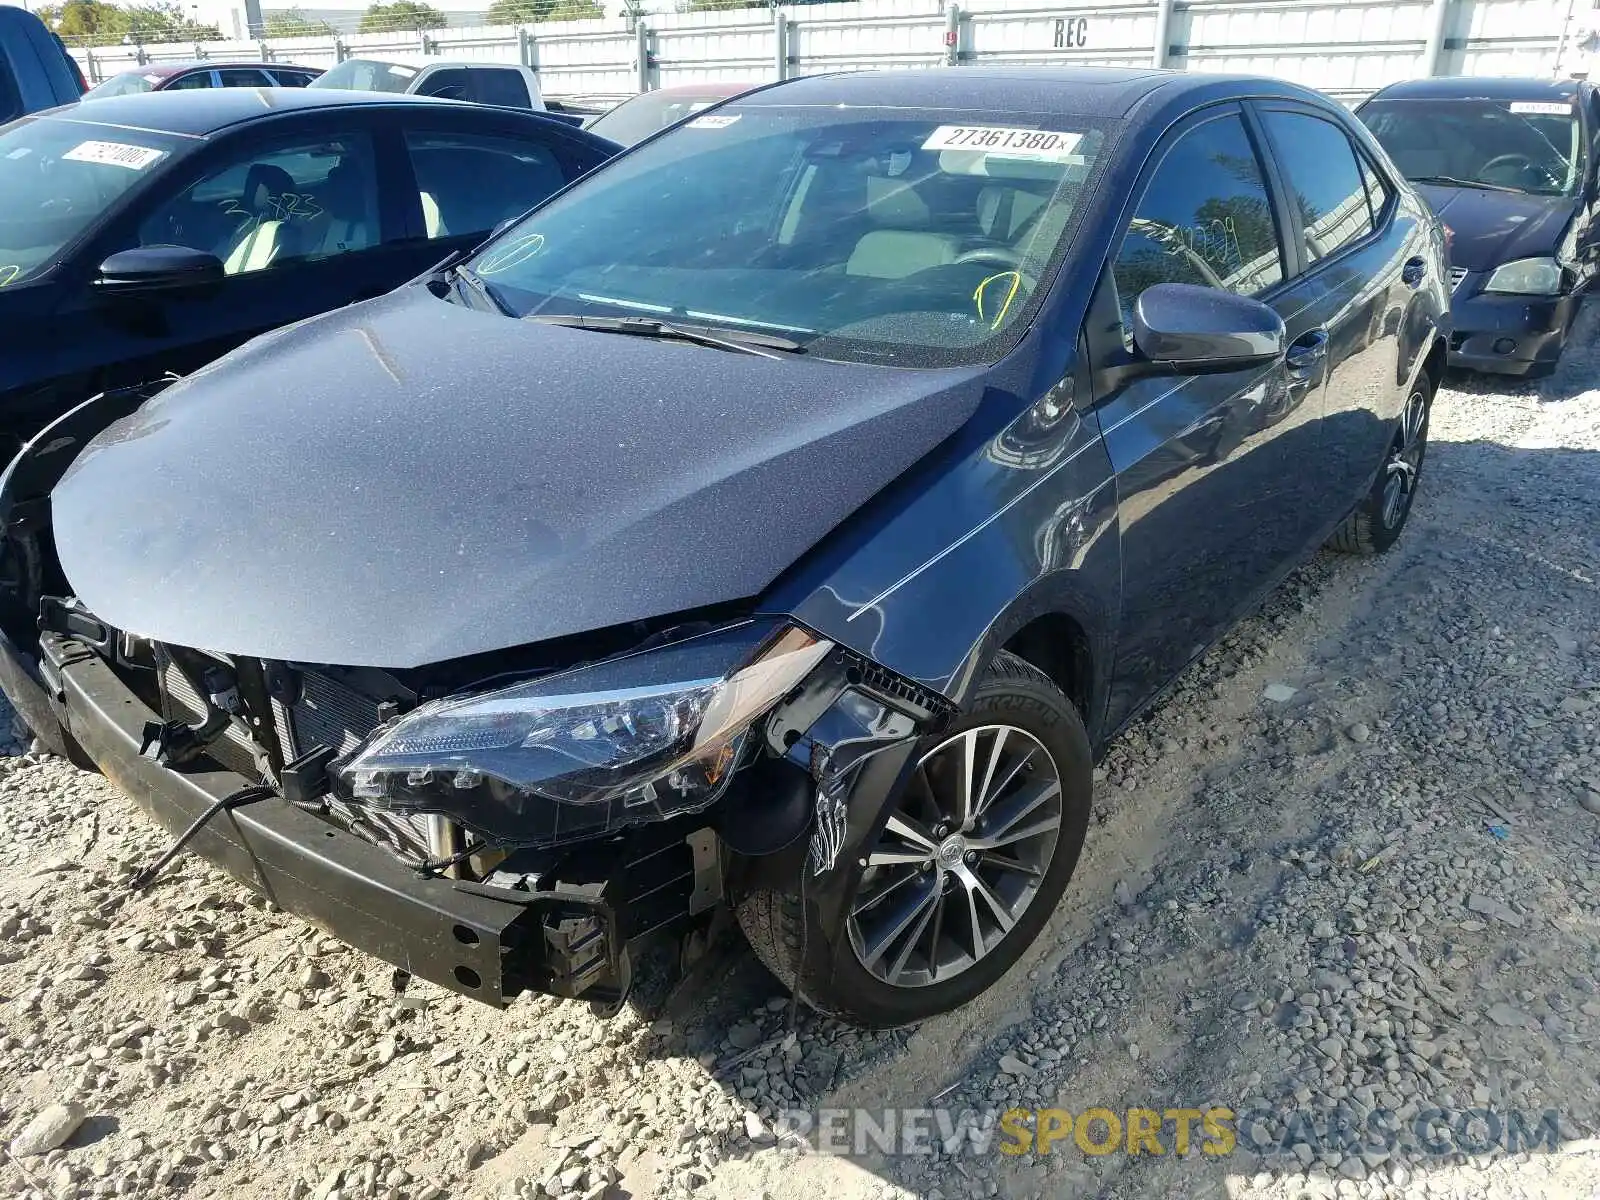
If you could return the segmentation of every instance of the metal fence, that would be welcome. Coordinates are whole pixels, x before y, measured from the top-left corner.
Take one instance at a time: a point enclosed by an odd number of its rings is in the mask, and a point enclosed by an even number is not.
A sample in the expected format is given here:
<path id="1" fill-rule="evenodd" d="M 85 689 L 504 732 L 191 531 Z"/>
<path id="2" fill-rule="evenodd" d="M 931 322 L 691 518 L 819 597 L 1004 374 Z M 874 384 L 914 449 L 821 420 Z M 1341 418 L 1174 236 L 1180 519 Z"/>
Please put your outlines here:
<path id="1" fill-rule="evenodd" d="M 1574 60 L 1572 7 L 1547 0 L 1095 0 L 1056 8 L 1030 0 L 858 0 L 785 9 L 749 9 L 523 25 L 450 28 L 422 32 L 112 47 L 73 51 L 92 81 L 143 64 L 205 59 L 249 58 L 326 67 L 353 56 L 403 54 L 525 63 L 539 71 L 547 96 L 616 99 L 675 83 L 761 81 L 838 70 L 954 64 L 1072 64 L 1155 65 L 1189 70 L 1250 72 L 1287 78 L 1350 99 L 1402 78 L 1433 74 L 1550 75 Z"/>

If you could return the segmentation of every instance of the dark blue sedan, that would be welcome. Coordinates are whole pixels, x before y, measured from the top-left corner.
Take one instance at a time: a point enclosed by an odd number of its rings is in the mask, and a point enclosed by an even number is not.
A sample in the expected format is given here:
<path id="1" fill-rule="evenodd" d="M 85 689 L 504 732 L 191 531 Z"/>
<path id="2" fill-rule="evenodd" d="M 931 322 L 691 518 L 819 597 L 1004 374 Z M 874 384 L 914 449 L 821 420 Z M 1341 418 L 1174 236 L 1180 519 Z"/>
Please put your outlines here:
<path id="1" fill-rule="evenodd" d="M 745 93 L 642 142 L 463 258 L 408 287 L 282 331 L 142 404 L 111 396 L 45 431 L 0 484 L 0 513 L 17 528 L 49 498 L 48 577 L 61 580 L 32 621 L 6 624 L 5 689 L 40 734 L 103 768 L 180 837 L 141 882 L 187 845 L 344 938 L 459 992 L 497 1004 L 525 989 L 618 1005 L 643 938 L 692 934 L 726 902 L 766 964 L 809 1005 L 865 1025 L 898 1025 L 955 1007 L 994 983 L 1041 930 L 1072 876 L 1090 821 L 1093 760 L 1199 653 L 1317 547 L 1383 552 L 1405 527 L 1424 463 L 1430 401 L 1448 349 L 1443 231 L 1358 122 L 1322 95 L 1274 81 L 1142 71 L 962 69 L 805 78 Z"/>
<path id="2" fill-rule="evenodd" d="M 607 158 L 617 148 L 607 141 L 535 115 L 425 99 L 284 89 L 227 88 L 123 95 L 53 110 L 0 126 L 0 433 L 13 450 L 44 421 L 97 392 L 190 372 L 256 334 L 396 287 L 449 253 L 478 243 L 501 221 L 519 215 Z"/>
<path id="3" fill-rule="evenodd" d="M 1600 134 L 1600 94 L 1590 82 L 1574 80 L 1457 77 L 1407 81 L 1382 89 L 1358 109 L 1358 115 L 1448 228 L 1453 302 L 1449 364 L 1484 372 L 1532 378 L 1554 371 L 1582 299 L 1591 290 L 1600 262 L 1600 191 L 1595 150 Z"/>

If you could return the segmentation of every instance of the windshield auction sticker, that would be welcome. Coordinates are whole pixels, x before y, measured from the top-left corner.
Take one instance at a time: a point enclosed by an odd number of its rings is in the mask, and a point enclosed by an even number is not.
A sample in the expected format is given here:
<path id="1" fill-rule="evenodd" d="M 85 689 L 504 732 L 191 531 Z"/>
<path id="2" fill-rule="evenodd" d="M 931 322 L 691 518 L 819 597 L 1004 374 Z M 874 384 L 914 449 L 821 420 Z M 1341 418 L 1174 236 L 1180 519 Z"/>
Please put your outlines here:
<path id="1" fill-rule="evenodd" d="M 1514 114 L 1566 116 L 1572 114 L 1572 107 L 1569 103 L 1553 102 L 1510 102 L 1509 111 Z"/>
<path id="2" fill-rule="evenodd" d="M 163 157 L 166 151 L 144 146 L 104 141 L 85 141 L 60 156 L 64 160 L 112 165 L 134 170 L 144 170 Z"/>
<path id="3" fill-rule="evenodd" d="M 959 150 L 984 153 L 1005 158 L 1067 163 L 1072 159 L 1082 138 L 1082 134 L 1021 128 L 949 125 L 937 127 L 922 145 L 922 150 L 935 151 Z"/>
<path id="4" fill-rule="evenodd" d="M 687 122 L 688 128 L 718 130 L 723 129 L 732 125 L 740 119 L 740 114 L 711 114 L 695 118 Z"/>

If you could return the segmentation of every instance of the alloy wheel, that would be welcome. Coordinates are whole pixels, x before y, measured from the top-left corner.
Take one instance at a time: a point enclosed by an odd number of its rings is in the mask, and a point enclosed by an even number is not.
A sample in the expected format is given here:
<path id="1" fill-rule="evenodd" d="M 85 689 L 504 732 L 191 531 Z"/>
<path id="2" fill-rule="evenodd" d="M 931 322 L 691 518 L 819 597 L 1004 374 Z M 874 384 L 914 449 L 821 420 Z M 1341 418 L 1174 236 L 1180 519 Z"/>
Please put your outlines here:
<path id="1" fill-rule="evenodd" d="M 1395 529 L 1406 514 L 1415 492 L 1426 442 L 1428 403 L 1426 395 L 1419 389 L 1411 394 L 1402 415 L 1401 426 L 1386 466 L 1381 508 L 1381 517 L 1386 528 Z"/>
<path id="2" fill-rule="evenodd" d="M 860 965 L 877 978 L 896 987 L 917 987 L 942 982 L 965 970 L 999 946 L 1035 898 L 1054 854 L 1063 816 L 1060 772 L 1044 745 L 1027 731 L 1012 725 L 983 725 L 953 735 L 924 755 L 873 848 L 866 855 L 847 928 Z"/>

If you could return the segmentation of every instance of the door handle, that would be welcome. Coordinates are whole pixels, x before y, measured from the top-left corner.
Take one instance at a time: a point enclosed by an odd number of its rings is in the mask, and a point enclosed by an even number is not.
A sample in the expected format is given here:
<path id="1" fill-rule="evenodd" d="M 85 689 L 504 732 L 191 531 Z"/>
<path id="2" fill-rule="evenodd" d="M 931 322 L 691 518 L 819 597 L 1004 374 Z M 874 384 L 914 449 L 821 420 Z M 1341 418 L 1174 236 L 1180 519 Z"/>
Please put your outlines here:
<path id="1" fill-rule="evenodd" d="M 1286 366 L 1293 375 L 1305 375 L 1310 373 L 1327 357 L 1329 337 L 1327 329 L 1317 329 L 1303 335 L 1291 344 L 1285 358 Z"/>
<path id="2" fill-rule="evenodd" d="M 1427 273 L 1427 263 L 1421 256 L 1411 258 L 1404 264 L 1401 274 L 1401 281 L 1408 286 L 1414 288 L 1419 287 Z"/>

